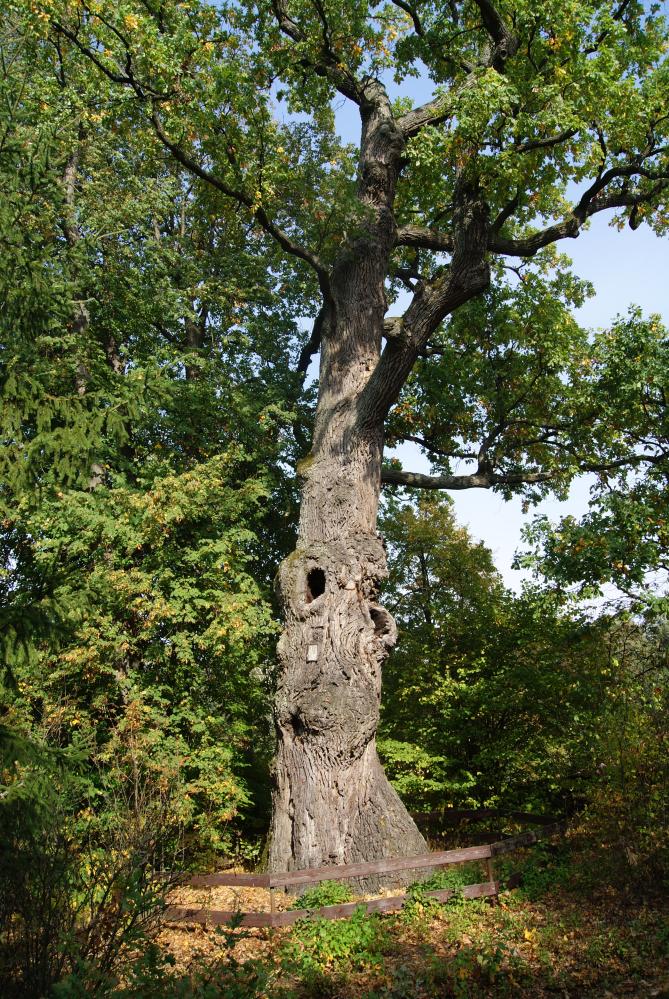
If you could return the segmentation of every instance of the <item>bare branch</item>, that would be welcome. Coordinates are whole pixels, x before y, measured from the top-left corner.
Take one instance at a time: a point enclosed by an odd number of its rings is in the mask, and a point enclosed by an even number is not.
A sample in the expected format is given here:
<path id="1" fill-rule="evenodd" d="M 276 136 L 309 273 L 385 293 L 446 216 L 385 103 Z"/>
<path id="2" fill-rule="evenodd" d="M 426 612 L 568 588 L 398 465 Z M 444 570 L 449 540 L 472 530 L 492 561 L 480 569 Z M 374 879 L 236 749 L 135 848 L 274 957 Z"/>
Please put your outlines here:
<path id="1" fill-rule="evenodd" d="M 383 469 L 382 474 L 382 483 L 389 485 L 399 485 L 411 488 L 459 490 L 474 488 L 489 488 L 499 484 L 510 484 L 537 483 L 547 481 L 552 477 L 550 473 L 537 472 L 520 475 L 499 476 L 488 472 L 482 473 L 478 472 L 467 475 L 430 475 L 394 469 Z"/>
<path id="2" fill-rule="evenodd" d="M 492 228 L 493 232 L 498 232 L 507 220 L 513 216 L 520 203 L 520 189 L 517 189 L 514 195 L 501 210 L 492 224 Z"/>
<path id="3" fill-rule="evenodd" d="M 417 135 L 424 126 L 442 124 L 454 115 L 458 100 L 465 91 L 471 89 L 477 84 L 478 80 L 474 67 L 467 65 L 468 74 L 460 85 L 448 94 L 436 98 L 404 114 L 397 120 L 397 124 L 406 139 Z"/>
<path id="4" fill-rule="evenodd" d="M 403 434 L 395 439 L 397 441 L 415 443 L 427 451 L 440 457 L 469 461 L 475 461 L 478 456 L 472 452 L 456 451 L 448 451 L 438 447 L 431 441 L 417 435 L 407 434 Z"/>
<path id="5" fill-rule="evenodd" d="M 529 140 L 519 144 L 515 147 L 515 151 L 520 152 L 528 152 L 533 150 L 550 148 L 563 143 L 575 137 L 578 133 L 578 129 L 570 129 L 550 138 L 544 139 Z"/>
<path id="6" fill-rule="evenodd" d="M 500 214 L 491 228 L 488 247 L 491 252 L 506 255 L 529 257 L 535 255 L 540 249 L 561 239 L 578 237 L 584 222 L 593 215 L 612 208 L 637 207 L 651 202 L 656 195 L 669 188 L 669 172 L 655 172 L 641 165 L 629 165 L 608 170 L 592 184 L 573 208 L 569 217 L 529 236 L 518 238 L 506 238 L 498 234 L 499 229 L 512 213 L 514 204 L 513 199 Z M 396 245 L 416 247 L 439 252 L 453 252 L 453 237 L 446 232 L 416 225 L 404 225 L 397 230 Z M 614 180 L 639 176 L 656 181 L 648 190 L 616 188 L 607 193 L 604 188 Z"/>
<path id="7" fill-rule="evenodd" d="M 146 92 L 141 88 L 138 82 L 129 74 L 120 70 L 120 68 L 112 69 L 101 60 L 96 52 L 88 46 L 82 43 L 78 37 L 77 33 L 72 31 L 64 25 L 57 21 L 53 21 L 52 25 L 55 31 L 61 34 L 74 44 L 77 49 L 84 55 L 110 80 L 115 83 L 126 86 L 130 86 L 137 91 L 139 86 L 142 98 L 146 96 Z M 154 96 L 166 97 L 170 95 L 159 94 Z"/>
<path id="8" fill-rule="evenodd" d="M 397 397 L 417 357 L 428 341 L 430 336 L 446 316 L 487 287 L 490 280 L 490 270 L 485 258 L 488 226 L 487 211 L 478 186 L 461 177 L 454 192 L 453 227 L 457 236 L 449 265 L 439 270 L 429 283 L 422 283 L 415 289 L 412 301 L 404 315 L 401 329 L 402 335 L 387 339 L 380 358 L 364 390 L 358 409 L 360 426 L 385 415 Z"/>
<path id="9" fill-rule="evenodd" d="M 459 490 L 473 488 L 491 488 L 498 485 L 508 485 L 538 484 L 557 479 L 564 473 L 558 469 L 552 472 L 529 471 L 517 473 L 496 473 L 480 464 L 477 471 L 468 475 L 431 475 L 409 472 L 397 469 L 382 469 L 382 484 L 399 485 L 411 488 Z M 577 468 L 577 472 L 602 472 L 627 466 L 631 467 L 646 461 L 653 462 L 653 457 L 633 455 L 602 463 L 581 462 Z"/>
<path id="10" fill-rule="evenodd" d="M 448 120 L 452 113 L 452 104 L 446 97 L 439 97 L 403 115 L 397 122 L 406 139 L 416 135 L 427 125 L 436 125 Z"/>
<path id="11" fill-rule="evenodd" d="M 573 216 L 561 222 L 548 227 L 530 236 L 517 239 L 509 239 L 496 235 L 491 236 L 488 247 L 493 253 L 526 257 L 532 256 L 545 246 L 564 238 L 575 238 L 579 236 L 582 223 L 577 217 Z"/>
<path id="12" fill-rule="evenodd" d="M 607 38 L 611 29 L 607 28 L 598 35 L 591 46 L 584 48 L 584 55 L 589 55 L 595 53 L 599 48 L 603 41 Z M 612 17 L 612 21 L 617 21 L 622 20 L 625 12 L 631 1 L 632 0 L 622 0 Z"/>
<path id="13" fill-rule="evenodd" d="M 613 178 L 623 176 L 632 176 L 634 173 L 658 180 L 653 186 L 645 191 L 620 188 L 607 193 L 603 191 L 604 184 L 595 182 L 572 210 L 571 216 L 530 236 L 518 239 L 507 239 L 498 235 L 492 235 L 487 248 L 494 253 L 526 257 L 535 255 L 542 248 L 563 238 L 577 238 L 585 221 L 591 216 L 610 209 L 629 207 L 633 209 L 641 205 L 651 203 L 654 197 L 669 188 L 669 174 L 654 174 L 640 167 L 630 167 L 623 170 L 608 171 L 603 177 L 608 177 L 607 183 Z M 411 245 L 423 245 L 416 241 Z"/>

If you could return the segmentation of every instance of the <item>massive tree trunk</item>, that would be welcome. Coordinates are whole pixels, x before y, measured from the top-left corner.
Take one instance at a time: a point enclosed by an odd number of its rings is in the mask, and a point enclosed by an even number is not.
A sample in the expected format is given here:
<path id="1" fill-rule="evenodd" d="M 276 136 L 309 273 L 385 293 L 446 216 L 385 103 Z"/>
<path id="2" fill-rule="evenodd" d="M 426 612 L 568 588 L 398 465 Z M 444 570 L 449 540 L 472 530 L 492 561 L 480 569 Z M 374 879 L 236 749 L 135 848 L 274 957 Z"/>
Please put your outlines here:
<path id="1" fill-rule="evenodd" d="M 463 175 L 455 186 L 453 207 L 454 237 L 450 264 L 429 288 L 416 287 L 412 305 L 399 323 L 385 324 L 385 284 L 397 235 L 393 206 L 408 133 L 399 127 L 382 84 L 368 78 L 357 93 L 362 121 L 358 191 L 364 214 L 359 233 L 321 282 L 325 300 L 322 316 L 319 394 L 311 453 L 298 469 L 302 479 L 302 499 L 297 550 L 281 565 L 277 583 L 286 626 L 279 644 L 281 670 L 275 702 L 275 720 L 278 737 L 269 866 L 276 870 L 412 855 L 426 851 L 426 843 L 384 774 L 374 746 L 380 705 L 382 665 L 396 639 L 394 620 L 378 603 L 379 586 L 386 574 L 385 549 L 376 527 L 381 478 L 385 418 L 426 340 L 448 313 L 487 286 L 487 214 L 475 179 Z"/>
<path id="2" fill-rule="evenodd" d="M 376 530 L 382 447 L 381 428 L 361 430 L 356 427 L 356 413 L 344 390 L 332 404 L 330 426 L 302 468 L 304 482 L 298 548 L 279 568 L 279 593 L 285 617 L 285 629 L 279 644 L 281 674 L 274 708 L 278 737 L 270 860 L 271 869 L 299 868 L 424 852 L 424 840 L 382 770 L 375 747 L 381 692 L 382 664 L 395 640 L 394 619 L 377 602 L 379 585 L 387 573 L 384 545 Z"/>
<path id="3" fill-rule="evenodd" d="M 379 587 L 387 572 L 384 544 L 376 529 L 381 476 L 384 412 L 365 408 L 364 392 L 379 361 L 386 304 L 384 282 L 395 235 L 392 202 L 404 139 L 390 127 L 388 100 L 377 88 L 364 108 L 359 193 L 371 214 L 363 233 L 332 270 L 321 348 L 319 396 L 311 454 L 299 467 L 303 487 L 297 550 L 279 568 L 278 589 L 286 626 L 279 645 L 281 668 L 274 714 L 278 736 L 270 856 L 271 869 L 299 868 L 419 853 L 426 849 L 425 841 L 383 772 L 375 746 L 381 693 L 382 665 L 395 641 L 395 621 L 377 602 Z"/>

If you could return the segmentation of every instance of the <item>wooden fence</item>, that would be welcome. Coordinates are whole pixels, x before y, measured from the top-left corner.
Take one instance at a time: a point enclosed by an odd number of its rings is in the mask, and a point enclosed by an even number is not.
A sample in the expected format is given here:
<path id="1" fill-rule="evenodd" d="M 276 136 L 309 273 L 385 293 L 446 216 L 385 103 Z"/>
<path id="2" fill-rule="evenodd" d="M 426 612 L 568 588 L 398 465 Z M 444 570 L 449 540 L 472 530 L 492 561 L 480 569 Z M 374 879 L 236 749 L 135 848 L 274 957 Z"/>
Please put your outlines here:
<path id="1" fill-rule="evenodd" d="M 447 889 L 428 891 L 425 895 L 445 902 L 456 893 L 470 899 L 498 896 L 500 885 L 494 874 L 494 858 L 527 846 L 564 830 L 565 822 L 553 822 L 538 829 L 525 832 L 494 843 L 429 853 L 412 857 L 383 859 L 369 862 L 263 874 L 243 874 L 223 873 L 191 877 L 186 883 L 193 887 L 252 887 L 268 889 L 270 893 L 270 912 L 213 910 L 191 906 L 169 906 L 162 917 L 169 921 L 190 921 L 210 926 L 223 925 L 234 919 L 238 925 L 249 927 L 279 927 L 289 925 L 308 916 L 336 919 L 349 916 L 361 905 L 368 913 L 400 910 L 407 897 L 406 892 L 390 897 L 325 906 L 315 909 L 275 910 L 275 890 L 308 886 L 325 881 L 354 879 L 480 861 L 486 862 L 487 881 L 468 885 L 456 890 Z"/>

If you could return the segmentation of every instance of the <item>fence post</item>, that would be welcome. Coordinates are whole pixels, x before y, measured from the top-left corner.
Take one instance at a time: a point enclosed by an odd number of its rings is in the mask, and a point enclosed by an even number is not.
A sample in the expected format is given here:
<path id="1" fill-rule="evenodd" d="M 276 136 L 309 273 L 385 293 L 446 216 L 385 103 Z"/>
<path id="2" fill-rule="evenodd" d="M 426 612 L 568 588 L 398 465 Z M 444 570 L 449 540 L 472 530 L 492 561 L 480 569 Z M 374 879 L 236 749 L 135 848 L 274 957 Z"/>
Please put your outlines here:
<path id="1" fill-rule="evenodd" d="M 488 881 L 494 884 L 495 880 L 494 860 L 492 856 L 486 859 L 486 866 Z M 491 904 L 495 905 L 499 903 L 498 895 L 497 891 L 493 896 L 490 896 Z"/>
<path id="2" fill-rule="evenodd" d="M 274 923 L 276 910 L 275 907 L 275 889 L 270 885 L 269 891 L 270 897 L 270 913 L 271 917 L 270 924 L 270 930 L 269 935 L 272 942 L 274 938 L 275 927 Z"/>

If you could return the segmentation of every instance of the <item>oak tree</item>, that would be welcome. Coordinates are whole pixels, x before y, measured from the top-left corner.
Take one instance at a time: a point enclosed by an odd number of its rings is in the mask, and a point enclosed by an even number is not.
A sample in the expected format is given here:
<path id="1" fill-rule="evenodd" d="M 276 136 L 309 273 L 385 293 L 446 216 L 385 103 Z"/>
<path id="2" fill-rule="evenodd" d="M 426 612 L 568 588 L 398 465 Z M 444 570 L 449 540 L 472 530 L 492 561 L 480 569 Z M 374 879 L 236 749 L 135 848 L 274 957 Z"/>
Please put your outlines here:
<path id="1" fill-rule="evenodd" d="M 665 461 L 665 427 L 653 428 L 653 414 L 664 406 L 661 392 L 630 384 L 624 421 L 615 420 L 617 386 L 607 378 L 590 340 L 570 314 L 586 292 L 556 248 L 582 234 L 593 216 L 607 212 L 619 226 L 666 228 L 669 178 L 669 106 L 666 27 L 657 9 L 633 0 L 498 0 L 388 0 L 245 0 L 216 4 L 147 0 L 32 0 L 26 14 L 45 44 L 88 60 L 119 98 L 100 114 L 139 117 L 186 172 L 240 214 L 309 294 L 315 320 L 295 366 L 300 374 L 319 353 L 318 396 L 310 445 L 299 464 L 301 507 L 297 548 L 278 568 L 278 589 L 284 620 L 275 708 L 277 743 L 270 863 L 274 870 L 421 852 L 426 845 L 379 764 L 375 744 L 383 664 L 396 639 L 395 621 L 378 601 L 387 559 L 376 521 L 382 483 L 445 489 L 489 488 L 533 498 L 550 488 L 563 492 L 573 476 L 586 469 L 611 478 Z M 383 466 L 386 440 L 414 440 L 431 457 L 436 474 L 428 476 Z M 361 137 L 355 149 L 337 135 L 334 105 L 343 99 L 358 117 Z M 415 78 L 429 99 L 414 104 Z"/>

